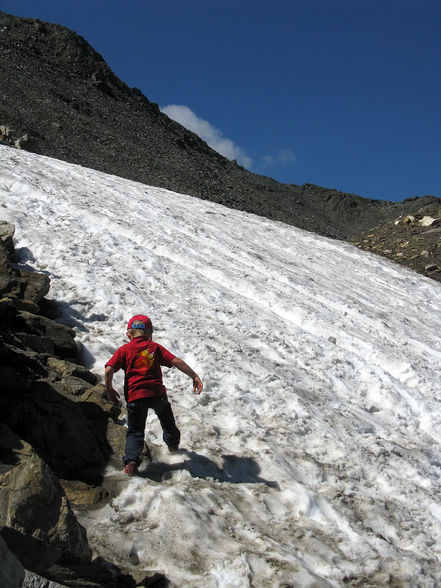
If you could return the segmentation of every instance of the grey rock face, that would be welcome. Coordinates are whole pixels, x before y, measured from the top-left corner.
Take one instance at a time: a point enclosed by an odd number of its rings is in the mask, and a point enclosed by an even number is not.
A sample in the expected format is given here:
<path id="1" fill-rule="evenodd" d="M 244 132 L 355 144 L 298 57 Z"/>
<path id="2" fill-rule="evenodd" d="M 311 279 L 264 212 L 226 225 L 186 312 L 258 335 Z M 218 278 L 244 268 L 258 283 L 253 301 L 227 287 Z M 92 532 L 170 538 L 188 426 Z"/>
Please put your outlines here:
<path id="1" fill-rule="evenodd" d="M 65 491 L 76 504 L 90 504 L 104 499 L 108 491 L 100 487 L 104 468 L 114 453 L 119 464 L 125 438 L 125 428 L 118 423 L 119 409 L 107 401 L 101 379 L 79 364 L 74 331 L 41 314 L 40 305 L 54 313 L 56 306 L 40 298 L 42 291 L 40 287 L 34 288 L 40 274 L 32 272 L 22 272 L 10 263 L 15 257 L 12 239 L 7 248 L 5 244 L 14 233 L 14 227 L 0 223 L 0 260 L 0 332 L 0 537 L 6 545 L 0 575 L 4 573 L 8 579 L 0 586 L 81 586 L 93 588 L 104 586 L 134 586 L 133 580 L 108 564 L 102 565 L 90 561 L 90 553 L 84 528 L 78 522 Z M 20 279 L 23 286 L 18 290 L 13 287 Z M 23 567 L 27 570 L 23 584 Z"/>
<path id="2" fill-rule="evenodd" d="M 71 561 L 90 561 L 90 554 L 85 530 L 77 521 L 63 490 L 54 474 L 29 445 L 12 432 L 5 424 L 0 423 L 0 454 L 3 465 L 0 477 L 0 524 L 19 533 L 5 534 L 9 544 L 13 544 L 15 539 L 23 559 L 21 563 L 37 572 L 42 571 L 60 559 Z"/>

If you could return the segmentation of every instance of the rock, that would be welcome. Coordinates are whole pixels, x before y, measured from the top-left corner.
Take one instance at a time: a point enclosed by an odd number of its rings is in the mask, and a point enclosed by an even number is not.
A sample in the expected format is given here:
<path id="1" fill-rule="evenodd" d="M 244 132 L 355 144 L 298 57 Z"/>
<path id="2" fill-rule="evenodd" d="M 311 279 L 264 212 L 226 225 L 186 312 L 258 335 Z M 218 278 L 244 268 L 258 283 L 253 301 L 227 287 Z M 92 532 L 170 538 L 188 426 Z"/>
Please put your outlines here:
<path id="1" fill-rule="evenodd" d="M 102 486 L 104 469 L 114 453 L 119 465 L 125 442 L 125 427 L 118 423 L 120 409 L 107 400 L 101 378 L 78 364 L 74 331 L 56 322 L 58 310 L 55 304 L 42 298 L 49 286 L 48 278 L 35 272 L 21 272 L 11 265 L 14 252 L 12 237 L 14 230 L 12 225 L 1 223 L 0 228 L 0 297 L 0 540 L 5 539 L 7 546 L 1 563 L 7 566 L 7 578 L 13 584 L 1 584 L 13 588 L 22 582 L 14 583 L 13 569 L 14 553 L 27 568 L 23 585 L 41 588 L 64 586 L 87 588 L 135 586 L 135 582 L 108 562 L 91 564 L 86 534 L 72 511 L 66 492 L 79 508 L 87 508 L 109 496 L 112 490 Z M 37 299 L 48 316 L 42 315 Z M 10 240 L 10 251 L 4 244 Z M 56 476 L 64 480 L 61 486 Z"/>
<path id="2" fill-rule="evenodd" d="M 3 327 L 8 327 L 9 325 L 12 327 L 19 313 L 18 309 L 11 298 L 7 297 L 2 297 L 0 300 L 0 325 L 3 325 Z"/>
<path id="3" fill-rule="evenodd" d="M 12 253 L 13 249 L 13 239 L 15 232 L 15 226 L 3 220 L 0 220 L 0 239 L 4 245 L 7 252 Z"/>
<path id="4" fill-rule="evenodd" d="M 8 252 L 4 243 L 0 240 L 0 296 L 3 296 L 9 292 L 12 286 L 13 277 L 13 273 L 10 266 L 8 256 Z"/>
<path id="5" fill-rule="evenodd" d="M 23 533 L 11 527 L 1 527 L 0 534 L 5 541 L 11 551 L 14 553 L 25 569 L 29 569 L 37 573 L 44 573 L 45 570 L 55 564 L 62 557 L 62 550 L 46 543 L 42 540 L 32 536 L 33 535 Z"/>
<path id="6" fill-rule="evenodd" d="M 108 400 L 104 384 L 98 384 L 93 387 L 88 389 L 87 392 L 82 395 L 81 400 L 83 402 L 91 402 L 96 405 L 100 407 L 102 411 L 108 414 L 114 421 L 118 418 L 121 413 L 121 406 L 113 404 Z"/>
<path id="7" fill-rule="evenodd" d="M 108 496 L 108 492 L 99 486 L 91 486 L 80 481 L 60 480 L 60 482 L 70 502 L 75 505 L 87 505 L 96 504 Z"/>
<path id="8" fill-rule="evenodd" d="M 20 375 L 14 367 L 6 365 L 0 365 L 0 380 L 2 383 L 3 390 L 7 390 L 7 394 L 17 397 L 21 394 L 28 392 L 31 386 L 30 382 L 25 378 L 20 376 Z M 0 394 L 1 407 L 4 415 L 8 415 L 7 403 L 3 401 Z"/>
<path id="9" fill-rule="evenodd" d="M 82 402 L 82 397 L 85 392 L 92 387 L 89 383 L 79 378 L 71 377 L 67 377 L 60 380 L 53 381 L 55 382 L 50 381 L 51 387 L 67 399 L 74 402 Z"/>
<path id="10" fill-rule="evenodd" d="M 49 292 L 50 286 L 50 280 L 48 276 L 40 273 L 21 270 L 20 273 L 20 286 L 21 294 L 20 298 L 24 300 L 29 300 L 38 304 L 39 301 Z"/>
<path id="11" fill-rule="evenodd" d="M 32 314 L 36 314 L 40 312 L 40 308 L 38 304 L 30 300 L 24 300 L 20 299 L 15 296 L 12 296 L 12 299 L 14 302 L 15 307 L 19 310 L 22 310 L 28 312 Z"/>
<path id="12" fill-rule="evenodd" d="M 80 378 L 71 376 L 63 377 L 63 385 L 65 390 L 71 395 L 81 397 L 88 389 L 92 387 L 90 383 Z"/>
<path id="13" fill-rule="evenodd" d="M 14 233 L 14 227 L 8 223 L 3 223 L 0 227 L 0 297 L 6 295 L 30 302 L 36 304 L 48 293 L 50 285 L 50 280 L 46 275 L 31 271 L 19 270 L 11 266 L 10 260 L 13 250 L 12 236 Z"/>
<path id="14" fill-rule="evenodd" d="M 430 216 L 424 216 L 419 222 L 422 226 L 426 227 L 433 226 L 437 226 L 441 224 L 441 218 L 434 218 Z"/>
<path id="15" fill-rule="evenodd" d="M 22 149 L 23 147 L 23 143 L 28 142 L 29 138 L 28 134 L 26 133 L 19 138 L 15 140 L 14 141 L 14 147 L 17 149 Z"/>
<path id="16" fill-rule="evenodd" d="M 75 343 L 75 332 L 71 329 L 61 324 L 41 316 L 24 311 L 19 314 L 26 324 L 30 332 L 42 336 L 50 338 L 53 341 L 55 352 L 65 358 L 76 358 L 77 354 L 77 347 Z"/>
<path id="17" fill-rule="evenodd" d="M 47 579 L 35 573 L 25 569 L 25 575 L 23 583 L 22 588 L 68 588 L 67 586 L 58 583 Z"/>
<path id="18" fill-rule="evenodd" d="M 65 479 L 76 479 L 91 483 L 99 483 L 106 464 L 112 453 L 112 449 L 107 439 L 107 432 L 109 416 L 98 406 L 91 402 L 81 402 L 79 397 L 72 397 L 75 401 L 62 396 L 50 381 L 43 379 L 38 379 L 29 383 L 27 391 L 18 389 L 14 395 L 9 387 L 0 393 L 2 412 L 0 419 L 5 421 L 13 431 L 34 447 L 58 477 Z"/>
<path id="19" fill-rule="evenodd" d="M 23 333 L 17 332 L 16 337 L 27 347 L 36 352 L 40 354 L 54 354 L 55 350 L 55 347 L 53 342 L 50 338 L 29 333 Z"/>
<path id="20" fill-rule="evenodd" d="M 405 216 L 403 220 L 396 220 L 385 223 L 357 237 L 354 243 L 361 248 L 385 256 L 437 281 L 441 281 L 441 273 L 435 267 L 441 267 L 441 242 L 440 238 L 441 206 L 430 204 Z"/>
<path id="21" fill-rule="evenodd" d="M 72 376 L 78 378 L 80 378 L 85 381 L 92 385 L 96 385 L 99 381 L 99 377 L 88 370 L 82 366 L 78 364 L 74 363 L 54 357 L 48 358 L 47 366 L 52 369 L 61 377 L 68 377 Z"/>
<path id="22" fill-rule="evenodd" d="M 165 588 L 169 586 L 169 582 L 166 576 L 161 572 L 152 572 L 146 576 L 145 570 L 142 575 L 143 577 L 138 583 L 137 581 L 137 586 L 141 586 L 147 588 Z"/>
<path id="23" fill-rule="evenodd" d="M 63 586 L 68 586 L 74 588 L 135 588 L 136 584 L 132 577 L 121 572 L 121 570 L 111 563 L 100 558 L 96 558 L 92 563 L 75 565 L 71 564 L 67 565 L 56 564 L 46 571 L 45 576 L 51 580 L 59 583 Z"/>
<path id="24" fill-rule="evenodd" d="M 16 435 L 4 424 L 0 424 L 0 454 L 2 465 L 0 477 L 0 525 L 16 530 L 23 538 L 22 546 L 25 552 L 29 551 L 25 546 L 32 546 L 32 562 L 36 562 L 40 572 L 40 565 L 52 558 L 68 562 L 90 562 L 90 553 L 85 530 L 77 521 L 62 487 L 50 469 L 28 444 Z M 39 545 L 33 539 L 39 539 L 44 547 L 39 552 Z M 18 534 L 14 535 L 18 542 Z"/>
<path id="25" fill-rule="evenodd" d="M 0 586 L 3 588 L 18 588 L 22 586 L 25 575 L 25 571 L 22 565 L 15 555 L 8 547 L 4 540 L 0 536 Z"/>
<path id="26" fill-rule="evenodd" d="M 12 237 L 14 227 L 7 223 L 0 226 L 0 297 L 6 296 L 23 301 L 23 307 L 27 306 L 29 308 L 38 310 L 38 302 L 48 293 L 50 285 L 50 280 L 46 275 L 34 272 L 19 270 L 11 266 L 10 259 L 13 250 Z"/>
<path id="27" fill-rule="evenodd" d="M 0 340 L 3 343 L 0 349 L 0 368 L 3 372 L 3 368 L 15 370 L 12 378 L 19 379 L 33 374 L 42 376 L 45 375 L 45 367 L 40 354 L 28 349 L 24 349 L 15 345 L 17 337 L 11 336 L 12 341 L 6 342 L 0 335 Z M 10 393 L 11 389 L 15 388 L 14 382 L 9 377 L 2 382 L 2 388 L 0 391 L 0 397 Z"/>
<path id="28" fill-rule="evenodd" d="M 118 462 L 118 463 L 122 464 L 121 458 L 125 453 L 126 431 L 125 427 L 117 424 L 110 420 L 109 419 L 106 435 L 107 440 L 112 449 L 112 452 Z"/>

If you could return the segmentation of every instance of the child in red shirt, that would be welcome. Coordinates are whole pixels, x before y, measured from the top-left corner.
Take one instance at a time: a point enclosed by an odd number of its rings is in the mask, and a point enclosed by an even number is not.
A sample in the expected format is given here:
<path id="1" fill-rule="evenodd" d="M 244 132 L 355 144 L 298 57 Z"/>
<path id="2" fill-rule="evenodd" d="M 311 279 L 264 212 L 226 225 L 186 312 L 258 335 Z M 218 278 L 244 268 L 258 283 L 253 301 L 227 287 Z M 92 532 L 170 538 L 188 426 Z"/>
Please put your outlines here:
<path id="1" fill-rule="evenodd" d="M 127 404 L 128 425 L 126 437 L 125 455 L 123 461 L 125 466 L 124 471 L 130 475 L 137 474 L 140 461 L 140 455 L 143 449 L 145 425 L 149 408 L 153 409 L 158 417 L 163 431 L 163 439 L 171 453 L 178 450 L 180 439 L 180 432 L 176 425 L 172 409 L 167 397 L 166 389 L 163 384 L 161 366 L 175 367 L 193 379 L 193 391 L 201 394 L 203 387 L 202 382 L 196 373 L 181 359 L 174 355 L 162 346 L 151 339 L 153 330 L 151 320 L 146 315 L 136 315 L 130 319 L 127 328 L 127 336 L 131 341 L 119 348 L 105 365 L 105 384 L 108 397 L 111 402 L 117 403 L 120 399 L 119 393 L 112 386 L 113 374 L 122 368 L 125 372 L 124 393 Z"/>

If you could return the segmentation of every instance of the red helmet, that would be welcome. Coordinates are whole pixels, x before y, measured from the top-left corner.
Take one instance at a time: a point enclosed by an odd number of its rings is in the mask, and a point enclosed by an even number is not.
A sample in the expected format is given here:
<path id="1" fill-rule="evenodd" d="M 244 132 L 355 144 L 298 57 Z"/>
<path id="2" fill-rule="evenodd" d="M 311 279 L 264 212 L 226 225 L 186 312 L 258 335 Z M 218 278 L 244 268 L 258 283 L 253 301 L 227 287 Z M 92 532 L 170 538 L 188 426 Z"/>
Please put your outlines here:
<path id="1" fill-rule="evenodd" d="M 145 315 L 134 315 L 129 321 L 127 326 L 127 330 L 134 329 L 144 329 L 148 331 L 152 329 L 152 325 L 151 321 L 149 317 Z"/>

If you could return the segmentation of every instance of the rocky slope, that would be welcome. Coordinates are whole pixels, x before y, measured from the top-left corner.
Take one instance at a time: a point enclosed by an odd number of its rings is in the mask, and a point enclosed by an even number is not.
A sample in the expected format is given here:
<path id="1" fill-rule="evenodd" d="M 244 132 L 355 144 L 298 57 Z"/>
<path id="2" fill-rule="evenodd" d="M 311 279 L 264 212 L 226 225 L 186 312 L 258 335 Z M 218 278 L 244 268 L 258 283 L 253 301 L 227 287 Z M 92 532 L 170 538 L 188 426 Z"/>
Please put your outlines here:
<path id="1" fill-rule="evenodd" d="M 396 262 L 409 267 L 419 273 L 441 282 L 441 206 L 434 204 L 420 208 L 415 215 L 401 215 L 367 231 L 358 236 L 351 239 L 354 244 L 363 249 L 386 257 Z"/>
<path id="2" fill-rule="evenodd" d="M 125 428 L 118 420 L 120 410 L 106 400 L 104 387 L 99 378 L 80 365 L 74 332 L 56 321 L 58 304 L 45 300 L 50 284 L 46 275 L 19 269 L 14 265 L 13 226 L 0 221 L 0 541 L 0 580 L 3 588 L 20 586 L 48 586 L 47 579 L 57 585 L 86 588 L 109 587 L 133 588 L 137 582 L 111 563 L 92 559 L 86 531 L 76 518 L 75 509 L 111 498 L 119 489 L 103 485 L 103 470 L 113 459 L 119 468 L 125 437 Z M 149 586 L 149 577 L 138 579 Z"/>
<path id="3" fill-rule="evenodd" d="M 367 199 L 310 184 L 300 186 L 280 184 L 272 179 L 251 173 L 211 149 L 201 139 L 166 116 L 136 88 L 130 88 L 116 77 L 99 54 L 82 38 L 64 27 L 35 20 L 19 18 L 0 12 L 0 69 L 1 81 L 0 140 L 4 143 L 134 180 L 207 199 L 281 221 L 331 237 L 346 239 L 402 215 L 415 214 L 423 205 L 440 204 L 440 200 L 430 196 L 394 203 Z"/>

